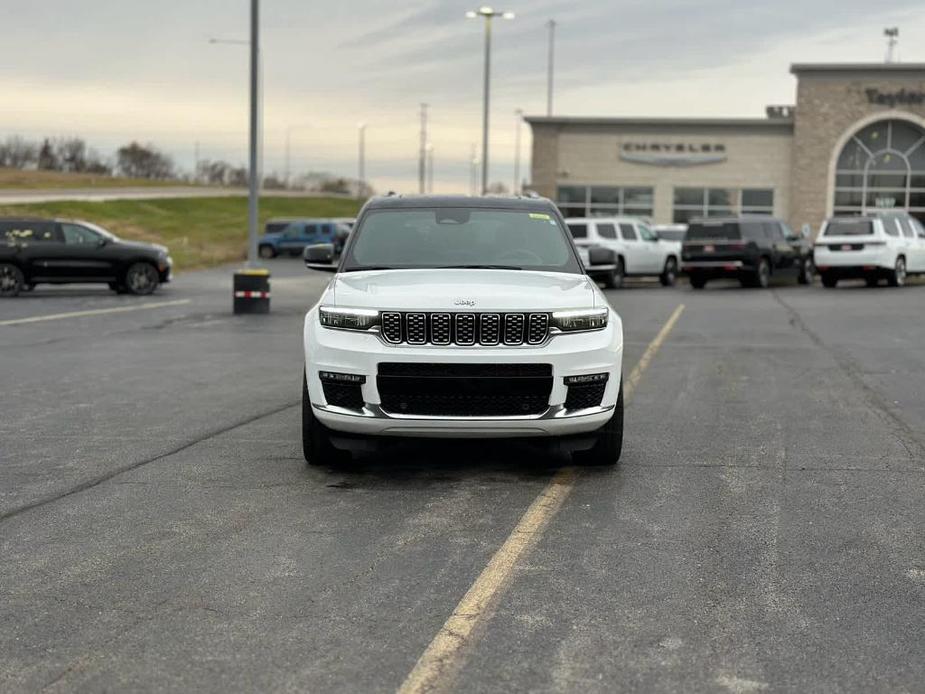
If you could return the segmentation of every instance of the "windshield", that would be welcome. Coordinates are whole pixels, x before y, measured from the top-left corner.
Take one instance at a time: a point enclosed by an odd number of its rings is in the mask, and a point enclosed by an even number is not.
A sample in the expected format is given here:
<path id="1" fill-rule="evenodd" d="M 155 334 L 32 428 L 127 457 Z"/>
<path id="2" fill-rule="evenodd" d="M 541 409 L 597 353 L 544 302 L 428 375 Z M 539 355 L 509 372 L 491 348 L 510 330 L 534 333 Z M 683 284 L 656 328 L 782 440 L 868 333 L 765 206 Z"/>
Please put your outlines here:
<path id="1" fill-rule="evenodd" d="M 873 232 L 872 224 L 869 220 L 853 219 L 834 219 L 829 222 L 825 232 L 825 236 L 856 236 L 871 235 Z"/>
<path id="2" fill-rule="evenodd" d="M 516 269 L 582 273 L 581 267 L 566 237 L 566 232 L 552 214 L 515 210 L 452 208 L 414 208 L 416 209 L 375 210 L 368 213 L 353 233 L 354 239 L 341 270 L 354 271 L 369 269 L 468 268 Z"/>
<path id="3" fill-rule="evenodd" d="M 714 240 L 737 240 L 741 238 L 740 224 L 736 222 L 705 222 L 691 224 L 684 238 L 685 241 Z"/>
<path id="4" fill-rule="evenodd" d="M 685 238 L 686 230 L 657 230 L 656 233 L 659 238 L 668 241 L 683 241 Z"/>

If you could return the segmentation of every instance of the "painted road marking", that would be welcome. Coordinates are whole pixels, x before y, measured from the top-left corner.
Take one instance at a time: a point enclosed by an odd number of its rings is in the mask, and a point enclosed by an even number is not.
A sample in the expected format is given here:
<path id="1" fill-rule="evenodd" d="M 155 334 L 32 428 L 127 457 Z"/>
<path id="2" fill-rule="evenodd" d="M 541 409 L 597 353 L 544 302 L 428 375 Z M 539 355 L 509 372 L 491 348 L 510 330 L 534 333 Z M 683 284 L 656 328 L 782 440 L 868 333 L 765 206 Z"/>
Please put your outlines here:
<path id="1" fill-rule="evenodd" d="M 523 515 L 517 525 L 464 596 L 422 655 L 399 689 L 399 694 L 419 694 L 449 689 L 453 676 L 462 664 L 462 648 L 470 643 L 473 631 L 488 614 L 490 609 L 510 582 L 519 559 L 535 545 L 550 522 L 558 512 L 574 486 L 578 473 L 575 468 L 564 468 L 557 472 Z M 643 374 L 684 311 L 685 306 L 681 304 L 675 310 L 648 347 L 624 384 L 624 401 L 630 399 Z"/>
<path id="2" fill-rule="evenodd" d="M 47 315 L 0 321 L 0 326 L 5 326 L 40 322 L 70 318 L 108 314 L 183 305 L 191 303 L 192 299 L 183 299 L 179 300 L 166 301 L 103 309 L 97 309 Z"/>

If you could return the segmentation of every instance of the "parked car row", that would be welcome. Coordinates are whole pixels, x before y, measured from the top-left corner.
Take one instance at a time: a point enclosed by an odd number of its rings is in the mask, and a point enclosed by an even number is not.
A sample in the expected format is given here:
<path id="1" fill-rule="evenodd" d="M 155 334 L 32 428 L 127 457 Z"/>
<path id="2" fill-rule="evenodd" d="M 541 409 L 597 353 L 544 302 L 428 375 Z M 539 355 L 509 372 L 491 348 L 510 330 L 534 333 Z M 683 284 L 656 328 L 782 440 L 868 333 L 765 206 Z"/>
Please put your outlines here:
<path id="1" fill-rule="evenodd" d="M 159 245 L 125 241 L 99 226 L 86 221 L 62 219 L 0 218 L 0 297 L 11 297 L 32 289 L 39 283 L 59 284 L 72 283 L 106 283 L 114 291 L 139 295 L 151 294 L 161 284 L 171 280 L 172 261 L 167 248 Z"/>
<path id="2" fill-rule="evenodd" d="M 748 287 L 767 287 L 773 278 L 791 278 L 802 284 L 811 284 L 817 272 L 824 286 L 832 288 L 842 279 L 864 279 L 869 287 L 885 281 L 892 286 L 903 286 L 908 275 L 925 274 L 925 227 L 914 217 L 903 211 L 878 210 L 861 217 L 835 217 L 826 221 L 815 243 L 810 241 L 808 230 L 798 235 L 782 220 L 768 216 L 719 217 L 694 220 L 688 225 L 667 225 L 652 228 L 639 219 L 618 217 L 577 218 L 566 220 L 590 274 L 610 288 L 621 287 L 626 276 L 658 276 L 664 286 L 672 286 L 679 272 L 687 275 L 693 288 L 701 289 L 713 279 L 734 279 Z M 594 246 L 612 249 L 619 256 L 616 265 L 608 269 L 592 268 L 587 264 L 587 251 Z"/>

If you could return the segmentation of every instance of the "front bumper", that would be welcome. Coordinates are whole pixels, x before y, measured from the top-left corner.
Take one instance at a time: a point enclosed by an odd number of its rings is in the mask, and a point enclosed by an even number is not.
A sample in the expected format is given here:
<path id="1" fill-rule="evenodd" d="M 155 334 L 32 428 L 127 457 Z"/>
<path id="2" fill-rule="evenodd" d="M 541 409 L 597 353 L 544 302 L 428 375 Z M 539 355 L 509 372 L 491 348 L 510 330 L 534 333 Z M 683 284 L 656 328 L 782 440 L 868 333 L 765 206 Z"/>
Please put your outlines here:
<path id="1" fill-rule="evenodd" d="M 304 330 L 307 386 L 317 419 L 333 431 L 364 435 L 448 438 L 453 437 L 528 437 L 563 436 L 591 432 L 601 427 L 612 417 L 621 385 L 623 344 L 622 325 L 616 313 L 612 312 L 606 329 L 600 331 L 554 336 L 542 346 L 484 347 L 386 345 L 376 335 L 324 328 L 318 323 L 317 308 L 307 313 Z M 379 362 L 443 364 L 463 363 L 470 364 L 539 363 L 552 365 L 553 383 L 547 410 L 538 414 L 490 417 L 426 416 L 385 412 L 376 384 Z M 355 411 L 327 404 L 319 375 L 322 370 L 366 376 L 366 382 L 362 386 L 363 408 Z M 564 377 L 607 372 L 609 376 L 600 406 L 573 410 L 565 409 L 567 390 Z"/>

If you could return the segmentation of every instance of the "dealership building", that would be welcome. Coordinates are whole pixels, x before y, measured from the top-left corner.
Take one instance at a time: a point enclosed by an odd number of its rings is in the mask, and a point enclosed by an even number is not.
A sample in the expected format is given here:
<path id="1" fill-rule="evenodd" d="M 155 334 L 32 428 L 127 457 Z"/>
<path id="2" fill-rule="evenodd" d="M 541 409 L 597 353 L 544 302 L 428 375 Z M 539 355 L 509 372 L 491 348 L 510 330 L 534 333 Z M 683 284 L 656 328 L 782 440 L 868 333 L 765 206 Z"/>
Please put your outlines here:
<path id="1" fill-rule="evenodd" d="M 694 217 L 750 213 L 773 214 L 786 220 L 797 230 L 807 225 L 815 231 L 827 216 L 857 214 L 875 207 L 905 209 L 925 220 L 925 64 L 796 64 L 790 69 L 796 79 L 796 105 L 768 107 L 766 118 L 647 118 L 527 117 L 533 132 L 532 189 L 556 201 L 566 216 L 619 215 L 645 216 L 660 224 L 685 222 Z"/>

